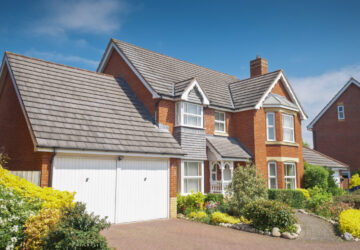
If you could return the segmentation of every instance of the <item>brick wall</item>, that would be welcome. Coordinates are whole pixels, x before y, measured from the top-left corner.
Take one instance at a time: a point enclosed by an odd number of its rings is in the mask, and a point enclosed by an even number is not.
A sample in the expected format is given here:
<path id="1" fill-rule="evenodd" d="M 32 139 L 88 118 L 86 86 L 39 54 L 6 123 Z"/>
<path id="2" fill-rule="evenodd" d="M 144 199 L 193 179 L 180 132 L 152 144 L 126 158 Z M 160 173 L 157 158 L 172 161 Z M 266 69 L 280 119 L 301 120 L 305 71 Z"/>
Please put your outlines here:
<path id="1" fill-rule="evenodd" d="M 351 172 L 360 168 L 360 99 L 360 88 L 352 84 L 348 88 L 328 110 L 323 115 L 316 123 L 313 127 L 314 135 L 314 146 L 316 150 L 350 165 Z M 337 108 L 338 104 L 344 106 L 345 116 L 345 120 L 338 120 L 337 113 Z"/>
<path id="2" fill-rule="evenodd" d="M 34 152 L 34 146 L 26 121 L 17 96 L 10 77 L 5 69 L 6 77 L 0 93 L 0 149 L 9 155 L 10 159 L 5 167 L 11 170 L 20 171 L 42 171 L 41 180 L 41 185 L 46 187 L 49 183 L 49 163 L 52 154 L 46 153 Z"/>

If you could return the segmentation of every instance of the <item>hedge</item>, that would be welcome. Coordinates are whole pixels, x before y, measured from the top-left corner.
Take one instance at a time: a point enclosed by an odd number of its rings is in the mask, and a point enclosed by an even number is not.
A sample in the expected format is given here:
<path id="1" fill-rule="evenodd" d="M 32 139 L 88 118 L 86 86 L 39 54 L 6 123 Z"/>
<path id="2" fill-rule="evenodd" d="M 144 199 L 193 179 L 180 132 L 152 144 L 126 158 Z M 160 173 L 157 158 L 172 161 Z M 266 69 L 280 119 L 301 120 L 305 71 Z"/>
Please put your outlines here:
<path id="1" fill-rule="evenodd" d="M 283 202 L 294 208 L 304 208 L 306 204 L 306 198 L 301 190 L 297 190 L 279 189 L 269 189 L 268 192 L 268 196 L 270 200 L 274 200 L 278 201 Z"/>

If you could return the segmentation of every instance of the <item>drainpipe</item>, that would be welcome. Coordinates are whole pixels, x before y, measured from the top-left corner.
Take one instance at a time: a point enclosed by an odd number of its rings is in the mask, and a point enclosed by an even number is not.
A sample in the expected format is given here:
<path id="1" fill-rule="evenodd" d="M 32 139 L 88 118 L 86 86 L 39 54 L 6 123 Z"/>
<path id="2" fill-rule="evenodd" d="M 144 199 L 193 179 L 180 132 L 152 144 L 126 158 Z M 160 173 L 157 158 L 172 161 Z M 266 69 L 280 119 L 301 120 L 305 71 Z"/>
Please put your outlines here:
<path id="1" fill-rule="evenodd" d="M 156 102 L 154 106 L 155 113 L 154 111 L 155 117 L 155 124 L 158 125 L 158 116 L 157 118 L 158 114 L 158 106 L 161 100 L 162 100 L 162 96 L 160 96 L 158 100 Z"/>
<path id="2" fill-rule="evenodd" d="M 57 154 L 56 149 L 54 146 L 53 150 L 53 154 L 50 160 L 50 166 L 49 181 L 49 187 L 52 187 L 53 171 L 53 162 L 56 155 Z"/>

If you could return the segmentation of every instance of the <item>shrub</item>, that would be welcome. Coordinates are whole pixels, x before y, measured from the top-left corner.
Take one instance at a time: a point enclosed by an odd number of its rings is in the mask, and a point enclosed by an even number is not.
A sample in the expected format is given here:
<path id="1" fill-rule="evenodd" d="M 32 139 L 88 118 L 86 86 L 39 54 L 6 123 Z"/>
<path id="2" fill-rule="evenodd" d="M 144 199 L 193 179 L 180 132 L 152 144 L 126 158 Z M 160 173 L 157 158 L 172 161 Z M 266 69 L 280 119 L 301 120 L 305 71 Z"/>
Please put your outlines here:
<path id="1" fill-rule="evenodd" d="M 25 179 L 21 179 L 17 176 L 11 174 L 8 170 L 4 169 L 0 166 L 0 184 L 2 184 L 9 188 L 11 188 L 21 195 L 29 199 L 39 199 L 43 201 L 42 206 L 45 208 L 60 208 L 71 205 L 73 201 L 75 193 L 71 193 L 69 192 L 56 190 L 52 188 L 48 187 L 42 188 L 30 182 Z"/>
<path id="2" fill-rule="evenodd" d="M 197 210 L 203 207 L 205 197 L 201 192 L 195 193 L 192 192 L 191 194 L 185 196 L 181 196 L 179 193 L 177 196 L 177 204 L 178 212 L 186 214 L 190 214 L 189 213 Z"/>
<path id="3" fill-rule="evenodd" d="M 309 191 L 306 189 L 297 189 L 301 191 L 306 199 L 309 199 L 310 197 Z"/>
<path id="4" fill-rule="evenodd" d="M 37 214 L 40 209 L 41 209 L 42 203 L 39 199 L 32 199 L 31 201 L 23 197 L 15 191 L 0 184 L 0 249 L 5 249 L 7 248 L 11 249 L 20 245 L 20 244 L 24 239 L 23 226 L 26 220 L 31 216 Z"/>
<path id="5" fill-rule="evenodd" d="M 218 194 L 210 193 L 206 195 L 204 199 L 204 202 L 209 202 L 211 201 L 217 203 L 217 202 L 222 205 L 224 202 L 224 196 L 222 194 Z"/>
<path id="6" fill-rule="evenodd" d="M 360 210 L 353 209 L 349 209 L 349 210 L 344 211 L 340 214 L 339 219 L 339 228 L 342 233 L 348 232 L 349 233 L 353 236 L 357 238 L 360 238 Z"/>
<path id="7" fill-rule="evenodd" d="M 330 193 L 328 193 L 321 188 L 320 188 L 317 186 L 313 187 L 315 188 L 309 189 L 308 190 L 310 195 L 310 199 L 307 202 L 307 206 L 312 212 L 317 213 L 318 211 L 319 205 L 320 207 L 323 203 L 328 202 L 332 200 L 332 197 Z"/>
<path id="8" fill-rule="evenodd" d="M 269 189 L 268 191 L 268 195 L 270 200 L 276 200 L 282 202 L 283 202 L 294 208 L 304 208 L 306 199 L 302 191 L 300 190 L 279 189 L 278 189 Z"/>
<path id="9" fill-rule="evenodd" d="M 87 214 L 85 205 L 81 203 L 77 203 L 73 206 L 66 207 L 62 209 L 62 215 L 56 226 L 48 234 L 44 239 L 44 248 L 47 249 L 107 249 L 106 239 L 98 233 L 102 230 L 109 227 L 110 225 L 106 220 L 92 214 Z"/>
<path id="10" fill-rule="evenodd" d="M 305 162 L 304 165 L 304 185 L 306 189 L 315 187 L 316 186 L 326 190 L 328 187 L 328 182 L 329 172 L 324 168 L 320 166 L 314 165 L 309 164 Z"/>
<path id="11" fill-rule="evenodd" d="M 242 221 L 238 218 L 236 218 L 225 213 L 218 212 L 214 212 L 212 215 L 212 222 L 216 224 L 223 223 L 237 224 L 241 222 Z"/>
<path id="12" fill-rule="evenodd" d="M 359 174 L 356 174 L 352 176 L 350 183 L 350 188 L 352 188 L 360 185 L 360 178 Z"/>
<path id="13" fill-rule="evenodd" d="M 349 204 L 349 206 L 354 207 L 352 208 L 360 209 L 360 195 L 356 195 L 350 194 L 352 195 L 346 195 L 338 196 L 334 197 L 334 201 L 339 202 L 341 202 Z"/>
<path id="14" fill-rule="evenodd" d="M 292 226 L 298 221 L 294 213 L 291 208 L 287 205 L 279 201 L 261 200 L 250 203 L 244 207 L 244 217 L 252 222 L 251 224 L 256 228 L 260 230 L 270 230 L 274 227 L 278 227 L 282 231 L 286 230 L 290 230 L 294 227 Z"/>
<path id="15" fill-rule="evenodd" d="M 266 183 L 265 179 L 258 175 L 255 165 L 251 165 L 247 164 L 245 167 L 240 165 L 235 169 L 232 181 L 229 185 L 227 190 L 230 194 L 229 207 L 230 212 L 236 215 L 241 215 L 242 209 L 249 203 L 261 199 L 267 199 L 268 195 L 267 190 Z"/>
<path id="16" fill-rule="evenodd" d="M 55 227 L 60 217 L 60 209 L 53 209 L 43 208 L 38 215 L 32 216 L 28 218 L 24 225 L 25 240 L 22 248 L 29 249 L 40 249 L 43 243 L 42 238 L 48 235 L 49 231 Z"/>

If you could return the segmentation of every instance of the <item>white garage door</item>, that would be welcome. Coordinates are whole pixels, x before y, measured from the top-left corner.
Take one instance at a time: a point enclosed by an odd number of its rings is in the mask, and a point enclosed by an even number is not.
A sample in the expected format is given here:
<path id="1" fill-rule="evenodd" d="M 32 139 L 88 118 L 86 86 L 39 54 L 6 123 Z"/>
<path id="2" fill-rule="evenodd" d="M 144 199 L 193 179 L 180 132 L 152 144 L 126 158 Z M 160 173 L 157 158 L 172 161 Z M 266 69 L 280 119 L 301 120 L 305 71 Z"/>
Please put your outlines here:
<path id="1" fill-rule="evenodd" d="M 76 193 L 75 199 L 86 203 L 88 211 L 93 212 L 98 215 L 107 216 L 112 223 L 118 223 L 139 221 L 163 218 L 167 218 L 169 209 L 169 165 L 168 160 L 154 159 L 126 158 L 120 161 L 113 159 L 89 157 L 74 157 L 56 156 L 54 160 L 53 175 L 53 187 L 60 190 L 75 191 Z"/>
<path id="2" fill-rule="evenodd" d="M 87 210 L 103 217 L 107 215 L 109 222 L 114 222 L 115 216 L 115 201 L 116 179 L 116 159 L 73 157 L 60 157 L 56 156 L 54 161 L 53 174 L 53 181 L 52 186 L 57 189 L 62 190 L 66 190 L 72 192 L 76 191 L 75 200 L 78 201 L 85 202 L 87 206 Z"/>
<path id="3" fill-rule="evenodd" d="M 168 167 L 169 165 L 167 160 L 156 160 L 146 159 L 142 160 L 136 159 L 124 159 L 118 163 L 118 185 L 117 192 L 118 196 L 116 214 L 116 223 L 139 221 L 163 218 L 167 218 L 169 209 L 168 207 L 169 187 L 169 174 Z"/>

